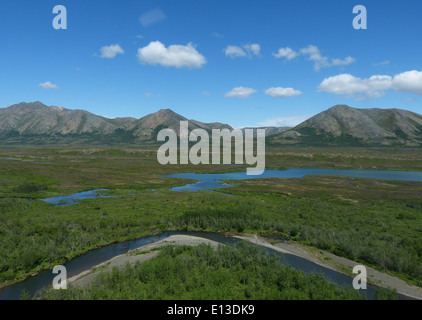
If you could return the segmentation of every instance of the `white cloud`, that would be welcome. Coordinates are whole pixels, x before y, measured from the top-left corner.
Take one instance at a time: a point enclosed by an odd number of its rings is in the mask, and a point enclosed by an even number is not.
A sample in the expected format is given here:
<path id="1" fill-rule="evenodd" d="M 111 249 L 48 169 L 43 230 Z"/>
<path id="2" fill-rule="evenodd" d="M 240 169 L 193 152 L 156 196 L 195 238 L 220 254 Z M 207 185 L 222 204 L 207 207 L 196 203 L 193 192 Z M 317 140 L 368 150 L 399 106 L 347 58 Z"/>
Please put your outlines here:
<path id="1" fill-rule="evenodd" d="M 52 89 L 57 90 L 58 88 L 59 87 L 55 84 L 50 83 L 52 82 L 46 81 L 48 82 L 41 83 L 38 85 L 42 88 L 48 90 L 48 89 Z"/>
<path id="2" fill-rule="evenodd" d="M 223 51 L 224 52 L 226 56 L 228 56 L 232 58 L 241 57 L 246 57 L 244 56 L 252 57 L 252 55 L 257 56 L 259 56 L 261 48 L 259 44 L 246 44 L 241 47 L 239 46 L 234 46 L 230 45 L 226 47 Z"/>
<path id="3" fill-rule="evenodd" d="M 408 71 L 394 76 L 393 82 L 393 86 L 396 91 L 403 92 L 407 92 L 414 93 L 420 95 L 422 95 L 422 71 L 413 70 L 412 71 Z"/>
<path id="4" fill-rule="evenodd" d="M 342 74 L 324 79 L 318 88 L 319 91 L 332 93 L 358 99 L 377 98 L 384 96 L 389 88 L 399 92 L 407 92 L 422 95 L 422 72 L 414 70 L 398 74 L 393 77 L 386 75 L 374 75 L 369 78 L 364 79 L 348 74 Z"/>
<path id="5" fill-rule="evenodd" d="M 202 94 L 206 96 L 210 96 L 213 95 L 209 92 L 205 91 L 201 92 L 204 93 Z"/>
<path id="6" fill-rule="evenodd" d="M 298 56 L 298 53 L 292 49 L 288 47 L 284 48 L 280 48 L 277 53 L 273 53 L 273 56 L 277 58 L 285 58 L 289 61 L 293 59 Z"/>
<path id="7" fill-rule="evenodd" d="M 315 62 L 314 66 L 315 70 L 319 70 L 322 67 L 327 67 L 329 66 L 328 57 L 324 57 L 322 56 L 318 47 L 311 45 L 306 48 L 300 50 L 300 53 L 308 56 L 308 59 Z"/>
<path id="8" fill-rule="evenodd" d="M 104 46 L 100 49 L 101 54 L 100 57 L 102 58 L 106 58 L 110 59 L 111 58 L 115 58 L 117 54 L 124 54 L 124 51 L 119 44 L 114 44 L 116 45 Z"/>
<path id="9" fill-rule="evenodd" d="M 147 27 L 162 21 L 166 19 L 167 17 L 163 11 L 159 8 L 155 8 L 155 9 L 149 11 L 140 16 L 139 19 L 143 27 Z"/>
<path id="10" fill-rule="evenodd" d="M 414 98 L 404 98 L 406 99 L 401 99 L 401 101 L 406 102 L 414 102 L 418 100 Z"/>
<path id="11" fill-rule="evenodd" d="M 344 59 L 332 59 L 331 61 L 331 65 L 334 66 L 343 66 L 348 65 L 356 61 L 353 57 L 349 56 Z"/>
<path id="12" fill-rule="evenodd" d="M 247 55 L 246 53 L 241 47 L 229 45 L 223 50 L 226 56 L 230 56 L 232 58 L 238 57 L 242 57 Z"/>
<path id="13" fill-rule="evenodd" d="M 290 97 L 298 96 L 304 94 L 300 91 L 292 88 L 273 87 L 268 89 L 265 92 L 265 94 L 273 97 L 283 98 Z"/>
<path id="14" fill-rule="evenodd" d="M 233 97 L 245 99 L 250 97 L 250 95 L 257 92 L 255 89 L 242 87 L 238 87 L 234 88 L 229 92 L 226 93 L 225 96 L 226 97 L 232 98 Z"/>
<path id="15" fill-rule="evenodd" d="M 330 59 L 322 55 L 318 47 L 313 45 L 309 45 L 308 47 L 302 49 L 298 52 L 288 47 L 284 48 L 280 48 L 277 53 L 273 53 L 273 56 L 277 58 L 284 58 L 289 61 L 295 58 L 300 55 L 307 56 L 308 60 L 313 61 L 314 63 L 314 69 L 317 71 L 324 67 L 341 66 L 351 65 L 350 64 L 356 61 L 356 59 L 350 56 L 343 59 L 336 58 Z"/>
<path id="16" fill-rule="evenodd" d="M 384 95 L 386 90 L 392 87 L 391 86 L 392 78 L 389 76 L 375 75 L 367 79 L 363 79 L 347 74 L 342 74 L 324 79 L 317 89 L 320 91 L 341 95 L 345 95 L 348 97 L 353 97 L 358 99 L 373 98 L 378 98 Z"/>
<path id="17" fill-rule="evenodd" d="M 261 48 L 259 44 L 248 44 L 243 46 L 246 50 L 246 51 L 251 53 L 256 56 L 258 56 L 260 53 Z"/>
<path id="18" fill-rule="evenodd" d="M 314 67 L 314 69 L 318 71 L 319 70 L 324 67 L 339 66 L 345 66 L 350 64 L 356 61 L 354 58 L 349 56 L 342 60 L 342 59 L 337 58 L 329 60 L 329 58 L 327 57 L 322 56 L 322 55 L 318 47 L 311 45 L 306 48 L 300 50 L 301 54 L 308 56 L 308 59 L 314 62 L 315 62 Z"/>
<path id="19" fill-rule="evenodd" d="M 284 127 L 288 126 L 289 127 L 293 127 L 305 121 L 314 115 L 310 114 L 304 114 L 302 115 L 298 115 L 283 117 L 279 117 L 268 119 L 266 121 L 259 123 L 260 126 L 273 127 Z"/>
<path id="20" fill-rule="evenodd" d="M 156 65 L 158 64 L 163 66 L 180 68 L 184 67 L 193 68 L 199 68 L 206 63 L 206 59 L 195 48 L 190 42 L 186 46 L 180 45 L 171 45 L 167 48 L 159 41 L 154 41 L 149 43 L 146 47 L 140 48 L 139 47 L 137 57 L 141 63 L 147 63 L 152 65 Z"/>

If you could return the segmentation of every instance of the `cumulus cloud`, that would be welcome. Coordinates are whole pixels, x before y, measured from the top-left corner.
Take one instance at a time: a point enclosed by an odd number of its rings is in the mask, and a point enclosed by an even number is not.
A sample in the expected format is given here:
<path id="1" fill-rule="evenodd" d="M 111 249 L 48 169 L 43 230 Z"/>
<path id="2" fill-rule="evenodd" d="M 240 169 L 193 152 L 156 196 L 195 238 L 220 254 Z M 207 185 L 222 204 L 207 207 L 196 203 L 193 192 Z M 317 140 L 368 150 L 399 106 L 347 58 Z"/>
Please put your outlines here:
<path id="1" fill-rule="evenodd" d="M 351 64 L 356 61 L 353 57 L 349 56 L 344 59 L 337 59 L 339 58 L 333 59 L 331 61 L 331 65 L 334 66 L 343 66 Z"/>
<path id="2" fill-rule="evenodd" d="M 328 57 L 322 56 L 322 55 L 318 47 L 311 45 L 307 47 L 300 50 L 301 54 L 307 56 L 309 60 L 313 61 L 314 63 L 314 69 L 318 71 L 319 70 L 324 67 L 339 66 L 345 66 L 355 62 L 354 58 L 349 56 L 344 59 L 335 58 L 330 60 Z"/>
<path id="3" fill-rule="evenodd" d="M 159 8 L 155 8 L 155 9 L 149 11 L 143 14 L 139 17 L 139 21 L 140 21 L 143 27 L 147 27 L 162 21 L 166 19 L 167 17 L 163 11 Z"/>
<path id="4" fill-rule="evenodd" d="M 317 71 L 318 70 L 322 67 L 327 67 L 329 66 L 328 57 L 323 57 L 318 47 L 311 45 L 307 47 L 300 50 L 300 53 L 307 56 L 309 60 L 314 61 L 315 63 L 314 67 Z"/>
<path id="5" fill-rule="evenodd" d="M 273 53 L 273 56 L 277 58 L 284 58 L 289 61 L 295 58 L 300 55 L 305 56 L 310 60 L 314 62 L 314 69 L 317 71 L 325 67 L 340 66 L 344 66 L 349 65 L 356 61 L 353 57 L 349 56 L 343 59 L 335 58 L 331 59 L 327 57 L 322 55 L 318 47 L 313 45 L 311 45 L 302 49 L 298 52 L 288 47 L 284 48 L 280 48 L 277 53 Z"/>
<path id="6" fill-rule="evenodd" d="M 48 90 L 48 89 L 52 89 L 57 90 L 58 88 L 58 86 L 57 85 L 50 82 L 51 81 L 46 81 L 48 82 L 41 83 L 38 85 L 42 88 Z"/>
<path id="7" fill-rule="evenodd" d="M 243 87 L 235 87 L 237 88 L 233 88 L 229 93 L 228 91 L 225 95 L 225 97 L 233 98 L 233 97 L 245 99 L 250 97 L 250 95 L 257 92 L 255 89 Z"/>
<path id="8" fill-rule="evenodd" d="M 422 95 L 422 71 L 413 70 L 412 71 L 408 71 L 394 76 L 393 82 L 393 86 L 396 91 L 403 92 L 407 92 L 414 93 L 420 95 Z"/>
<path id="9" fill-rule="evenodd" d="M 261 48 L 259 44 L 248 44 L 243 46 L 246 50 L 246 51 L 251 53 L 256 56 L 258 56 L 260 53 Z"/>
<path id="10" fill-rule="evenodd" d="M 301 91 L 293 89 L 293 88 L 274 87 L 267 89 L 265 92 L 265 94 L 273 97 L 282 98 L 298 96 L 303 94 Z"/>
<path id="11" fill-rule="evenodd" d="M 384 95 L 386 90 L 391 87 L 392 77 L 388 76 L 376 75 L 366 79 L 362 79 L 349 74 L 342 74 L 324 79 L 317 89 L 320 91 L 341 95 L 345 95 L 348 97 L 353 97 L 358 99 L 371 98 L 378 98 Z"/>
<path id="12" fill-rule="evenodd" d="M 271 127 L 293 127 L 305 121 L 314 115 L 310 114 L 304 114 L 302 115 L 296 115 L 284 117 L 279 117 L 268 119 L 264 121 L 259 123 L 260 126 Z"/>
<path id="13" fill-rule="evenodd" d="M 171 45 L 167 47 L 159 41 L 153 41 L 143 48 L 139 48 L 137 56 L 140 62 L 155 65 L 160 65 L 168 67 L 173 67 L 180 68 L 184 67 L 191 68 L 200 68 L 206 63 L 206 59 L 195 48 L 190 42 L 186 46 L 182 45 Z"/>
<path id="14" fill-rule="evenodd" d="M 277 53 L 273 53 L 273 56 L 277 58 L 285 58 L 289 61 L 295 58 L 299 55 L 297 52 L 292 49 L 288 47 L 284 48 L 280 48 Z"/>
<path id="15" fill-rule="evenodd" d="M 259 56 L 261 48 L 259 44 L 246 44 L 241 47 L 239 46 L 234 46 L 230 45 L 226 47 L 223 51 L 225 55 L 230 57 L 232 58 L 249 56 L 247 57 L 258 56 Z"/>
<path id="16" fill-rule="evenodd" d="M 107 46 L 103 46 L 100 50 L 101 53 L 100 57 L 102 58 L 106 58 L 110 59 L 111 58 L 115 58 L 117 54 L 124 54 L 124 51 L 119 44 L 115 44 L 113 45 Z"/>
<path id="17" fill-rule="evenodd" d="M 229 45 L 223 50 L 226 56 L 228 56 L 232 58 L 238 57 L 242 57 L 247 55 L 246 53 L 241 47 Z"/>
<path id="18" fill-rule="evenodd" d="M 358 99 L 378 98 L 384 96 L 387 90 L 392 89 L 399 92 L 404 92 L 422 95 L 422 72 L 414 70 L 398 74 L 393 77 L 386 75 L 374 75 L 369 78 L 364 79 L 348 74 L 342 74 L 324 79 L 318 88 L 319 91 L 332 93 Z"/>

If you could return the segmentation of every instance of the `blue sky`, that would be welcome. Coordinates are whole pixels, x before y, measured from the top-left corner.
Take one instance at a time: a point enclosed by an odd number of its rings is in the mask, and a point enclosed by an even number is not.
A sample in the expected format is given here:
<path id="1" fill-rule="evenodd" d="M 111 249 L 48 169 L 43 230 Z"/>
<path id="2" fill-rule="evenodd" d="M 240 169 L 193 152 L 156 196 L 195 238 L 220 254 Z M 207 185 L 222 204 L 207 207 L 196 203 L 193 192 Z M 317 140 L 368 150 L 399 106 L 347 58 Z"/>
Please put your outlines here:
<path id="1" fill-rule="evenodd" d="M 48 105 L 57 105 L 72 109 L 83 109 L 109 118 L 129 116 L 138 118 L 163 108 L 170 108 L 188 118 L 208 122 L 225 122 L 235 127 L 267 125 L 293 125 L 336 104 L 344 104 L 359 108 L 401 108 L 422 113 L 422 18 L 422 2 L 418 0 L 387 1 L 339 0 L 261 0 L 187 0 L 152 1 L 125 0 L 121 1 L 75 0 L 17 0 L 0 2 L 0 78 L 0 108 L 21 102 L 40 101 Z M 352 25 L 354 5 L 366 6 L 368 30 L 355 30 Z M 64 5 L 67 10 L 67 30 L 55 30 L 51 24 L 55 16 L 52 12 L 54 5 Z"/>

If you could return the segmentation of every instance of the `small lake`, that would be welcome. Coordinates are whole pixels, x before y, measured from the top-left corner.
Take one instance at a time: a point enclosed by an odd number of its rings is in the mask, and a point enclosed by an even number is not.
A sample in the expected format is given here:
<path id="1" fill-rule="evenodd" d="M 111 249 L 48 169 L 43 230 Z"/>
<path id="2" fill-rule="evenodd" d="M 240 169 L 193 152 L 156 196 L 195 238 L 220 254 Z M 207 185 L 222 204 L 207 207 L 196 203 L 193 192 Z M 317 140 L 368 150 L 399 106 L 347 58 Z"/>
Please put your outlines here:
<path id="1" fill-rule="evenodd" d="M 378 179 L 402 181 L 422 181 L 422 172 L 398 171 L 359 170 L 337 169 L 323 169 L 301 168 L 291 168 L 287 170 L 265 170 L 263 174 L 258 176 L 251 175 L 247 175 L 245 171 L 239 172 L 233 172 L 212 174 L 180 173 L 165 175 L 161 177 L 198 180 L 198 182 L 182 186 L 172 188 L 171 191 L 189 191 L 194 192 L 226 188 L 230 187 L 231 185 L 220 183 L 224 180 L 242 180 L 268 178 L 301 178 L 312 175 L 326 175 Z"/>
<path id="2" fill-rule="evenodd" d="M 103 191 L 108 191 L 108 189 L 97 189 L 95 190 L 85 191 L 77 193 L 72 194 L 67 196 L 60 196 L 43 199 L 41 199 L 42 201 L 56 205 L 61 206 L 66 206 L 78 204 L 77 200 L 91 199 L 100 198 L 107 198 L 116 197 L 118 196 L 108 195 L 104 195 L 98 194 Z"/>
<path id="3" fill-rule="evenodd" d="M 214 189 L 223 189 L 233 186 L 223 181 L 226 180 L 240 180 L 270 178 L 301 178 L 311 175 L 327 175 L 342 176 L 362 178 L 380 179 L 402 181 L 422 181 L 422 172 L 398 171 L 353 170 L 337 169 L 321 169 L 299 168 L 291 168 L 287 170 L 267 170 L 260 176 L 247 175 L 245 171 L 213 174 L 181 173 L 165 175 L 163 177 L 178 179 L 186 179 L 197 180 L 197 182 L 181 186 L 171 188 L 170 191 L 176 191 L 180 192 L 187 191 L 191 192 L 206 191 L 210 191 Z M 118 197 L 114 195 L 102 195 L 101 191 L 108 191 L 108 189 L 97 189 L 95 190 L 85 191 L 68 195 L 42 199 L 40 200 L 59 206 L 66 206 L 78 204 L 77 200 Z M 156 192 L 153 188 L 150 192 Z"/>
<path id="4" fill-rule="evenodd" d="M 235 244 L 242 240 L 224 236 L 220 233 L 204 232 L 194 232 L 173 231 L 169 232 L 165 232 L 159 235 L 148 236 L 135 240 L 123 241 L 125 242 L 110 245 L 90 251 L 64 264 L 67 270 L 67 277 L 70 278 L 116 256 L 126 253 L 131 250 L 162 240 L 172 235 L 187 235 L 200 237 L 208 239 L 224 244 Z M 266 250 L 280 256 L 282 262 L 306 273 L 319 273 L 329 280 L 338 284 L 344 287 L 352 287 L 352 278 L 324 267 L 318 265 L 305 259 L 289 254 L 282 254 L 274 250 L 263 247 Z M 15 300 L 19 299 L 24 289 L 31 294 L 35 294 L 44 288 L 51 285 L 55 275 L 50 269 L 41 273 L 22 282 L 0 289 L 0 300 Z M 368 299 L 374 299 L 377 287 L 369 285 L 367 290 L 360 290 L 366 295 Z M 399 294 L 399 299 L 411 299 Z"/>

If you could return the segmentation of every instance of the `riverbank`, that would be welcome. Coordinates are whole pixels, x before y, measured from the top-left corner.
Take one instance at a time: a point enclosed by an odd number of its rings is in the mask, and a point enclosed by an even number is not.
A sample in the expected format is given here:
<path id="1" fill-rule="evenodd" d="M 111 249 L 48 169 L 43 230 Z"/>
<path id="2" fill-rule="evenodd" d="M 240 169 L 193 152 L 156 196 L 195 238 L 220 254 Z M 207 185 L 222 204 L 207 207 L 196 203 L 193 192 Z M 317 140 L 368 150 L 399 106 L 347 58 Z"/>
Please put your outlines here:
<path id="1" fill-rule="evenodd" d="M 291 242 L 281 242 L 271 243 L 271 240 L 266 239 L 253 234 L 244 234 L 228 233 L 226 235 L 258 245 L 272 249 L 278 252 L 297 256 L 324 267 L 348 276 L 352 276 L 352 270 L 357 265 L 362 265 L 360 263 L 344 258 L 335 255 L 326 251 L 317 249 L 313 249 Z M 398 278 L 376 270 L 370 267 L 366 266 L 368 279 L 368 283 L 381 287 L 395 289 L 400 294 L 416 299 L 422 300 L 422 288 L 410 285 L 403 280 Z"/>
<path id="2" fill-rule="evenodd" d="M 76 286 L 85 287 L 97 276 L 102 272 L 110 272 L 113 267 L 123 268 L 127 263 L 132 264 L 138 262 L 143 262 L 153 258 L 158 254 L 159 248 L 168 245 L 190 245 L 209 244 L 215 248 L 221 243 L 215 241 L 195 236 L 185 235 L 173 235 L 152 244 L 146 245 L 122 255 L 117 256 L 73 277 L 68 280 L 70 285 Z M 284 242 L 274 241 L 259 236 L 255 234 L 245 234 L 230 232 L 226 232 L 225 236 L 245 241 L 274 250 L 283 254 L 293 255 L 299 257 L 323 267 L 348 276 L 352 276 L 351 269 L 360 263 L 343 258 L 322 250 L 313 249 L 291 242 Z M 422 288 L 410 285 L 398 278 L 376 270 L 367 266 L 368 283 L 387 288 L 395 289 L 400 294 L 416 299 L 422 300 Z"/>
<path id="3" fill-rule="evenodd" d="M 130 252 L 115 257 L 109 260 L 95 266 L 91 269 L 83 272 L 67 280 L 71 286 L 85 287 L 94 280 L 96 276 L 103 272 L 110 272 L 114 267 L 123 268 L 127 263 L 132 264 L 139 262 L 141 263 L 151 259 L 157 256 L 159 248 L 169 245 L 178 245 L 182 246 L 186 245 L 191 246 L 195 246 L 201 244 L 206 244 L 210 245 L 214 248 L 217 248 L 220 243 L 207 239 L 194 236 L 182 235 L 172 235 L 167 238 L 151 244 L 143 246 L 137 249 L 129 251 Z"/>

